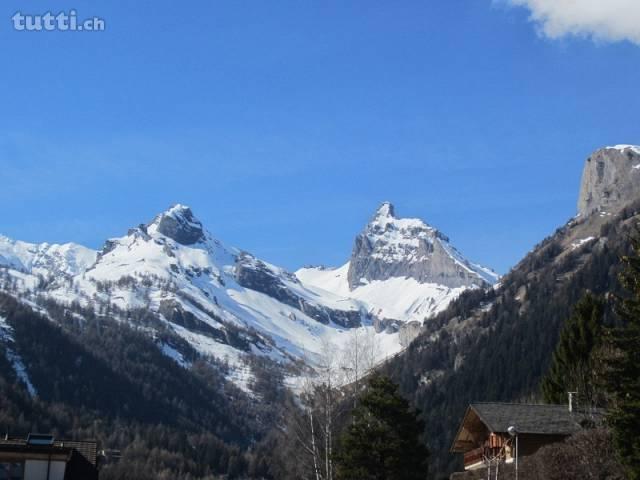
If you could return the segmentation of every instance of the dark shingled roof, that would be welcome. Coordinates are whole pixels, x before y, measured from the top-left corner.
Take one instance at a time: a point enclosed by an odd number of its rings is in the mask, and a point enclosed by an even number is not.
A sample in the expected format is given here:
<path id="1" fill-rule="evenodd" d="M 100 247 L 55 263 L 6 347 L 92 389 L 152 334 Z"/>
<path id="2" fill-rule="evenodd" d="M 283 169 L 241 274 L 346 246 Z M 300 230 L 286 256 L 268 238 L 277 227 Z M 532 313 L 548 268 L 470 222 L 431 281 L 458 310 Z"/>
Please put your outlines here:
<path id="1" fill-rule="evenodd" d="M 510 403 L 475 403 L 470 405 L 490 431 L 497 433 L 506 433 L 509 426 L 515 426 L 519 433 L 524 434 L 557 435 L 570 435 L 581 430 L 581 421 L 585 420 L 585 415 L 581 413 L 570 413 L 567 405 L 518 404 Z"/>
<path id="2" fill-rule="evenodd" d="M 56 440 L 50 445 L 28 445 L 26 439 L 12 439 L 0 439 L 0 449 L 14 449 L 22 451 L 32 451 L 57 452 L 66 453 L 75 450 L 91 464 L 95 467 L 97 464 L 97 441 L 74 441 Z"/>

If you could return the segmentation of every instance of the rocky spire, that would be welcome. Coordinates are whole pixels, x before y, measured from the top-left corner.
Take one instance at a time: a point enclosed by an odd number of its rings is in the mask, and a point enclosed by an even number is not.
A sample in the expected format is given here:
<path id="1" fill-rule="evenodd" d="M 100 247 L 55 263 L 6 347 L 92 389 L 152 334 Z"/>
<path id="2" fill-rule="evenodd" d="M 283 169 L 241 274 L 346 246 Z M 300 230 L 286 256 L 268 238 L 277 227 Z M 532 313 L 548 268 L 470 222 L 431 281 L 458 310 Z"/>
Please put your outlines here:
<path id="1" fill-rule="evenodd" d="M 372 281 L 389 279 L 394 277 L 413 278 L 422 283 L 434 283 L 454 288 L 475 285 L 484 285 L 496 280 L 489 272 L 468 262 L 448 242 L 448 238 L 420 219 L 404 218 L 396 218 L 393 205 L 385 201 L 378 209 L 363 231 L 356 238 L 349 265 L 348 282 L 351 290 Z"/>

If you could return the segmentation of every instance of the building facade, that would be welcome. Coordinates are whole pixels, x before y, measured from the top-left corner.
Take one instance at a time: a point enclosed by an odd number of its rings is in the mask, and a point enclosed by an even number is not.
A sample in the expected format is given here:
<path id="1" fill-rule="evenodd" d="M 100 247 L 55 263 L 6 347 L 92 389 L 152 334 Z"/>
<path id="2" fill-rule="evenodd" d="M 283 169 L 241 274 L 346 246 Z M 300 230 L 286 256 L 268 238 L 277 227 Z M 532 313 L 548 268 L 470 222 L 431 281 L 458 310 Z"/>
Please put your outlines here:
<path id="1" fill-rule="evenodd" d="M 0 440 L 0 480 L 98 480 L 97 457 L 97 442 L 57 441 L 48 435 L 31 435 L 25 439 L 13 439 L 7 438 Z"/>

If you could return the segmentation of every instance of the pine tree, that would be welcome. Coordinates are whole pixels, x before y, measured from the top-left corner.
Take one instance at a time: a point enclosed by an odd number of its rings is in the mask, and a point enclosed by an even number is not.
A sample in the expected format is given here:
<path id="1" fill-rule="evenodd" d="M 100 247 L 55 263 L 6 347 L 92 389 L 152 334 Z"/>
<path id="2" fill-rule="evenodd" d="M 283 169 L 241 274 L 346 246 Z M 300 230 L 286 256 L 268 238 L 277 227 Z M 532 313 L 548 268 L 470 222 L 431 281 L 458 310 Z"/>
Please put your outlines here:
<path id="1" fill-rule="evenodd" d="M 611 343 L 616 352 L 609 360 L 609 377 L 608 386 L 614 399 L 613 406 L 608 415 L 608 419 L 613 431 L 614 443 L 620 461 L 624 465 L 630 480 L 640 480 L 640 235 L 632 239 L 633 255 L 623 257 L 625 268 L 620 277 L 621 284 L 628 294 L 618 299 L 616 311 L 624 322 L 623 326 L 611 332 Z"/>
<path id="2" fill-rule="evenodd" d="M 341 449 L 336 459 L 337 469 L 337 479 L 342 480 L 422 480 L 427 477 L 428 463 L 428 451 L 421 439 L 424 429 L 424 422 L 419 419 L 419 413 L 411 409 L 408 402 L 399 395 L 397 387 L 389 378 L 380 375 L 370 378 L 367 390 L 363 395 L 353 413 L 353 422 L 341 437 Z"/>
<path id="3" fill-rule="evenodd" d="M 562 330 L 548 373 L 542 380 L 541 389 L 546 403 L 566 404 L 568 392 L 577 392 L 579 402 L 591 407 L 596 401 L 593 354 L 599 345 L 603 329 L 603 320 L 604 306 L 603 301 L 590 293 L 586 293 L 575 306 L 572 314 L 566 322 Z"/>

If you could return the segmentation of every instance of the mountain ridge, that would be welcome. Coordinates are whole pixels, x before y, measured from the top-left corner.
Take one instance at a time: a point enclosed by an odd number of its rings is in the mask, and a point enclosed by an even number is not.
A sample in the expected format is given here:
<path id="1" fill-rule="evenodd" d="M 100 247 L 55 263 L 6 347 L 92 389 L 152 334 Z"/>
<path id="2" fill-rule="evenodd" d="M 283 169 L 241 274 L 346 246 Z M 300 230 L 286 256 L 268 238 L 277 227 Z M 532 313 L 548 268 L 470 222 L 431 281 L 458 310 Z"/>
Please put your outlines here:
<path id="1" fill-rule="evenodd" d="M 130 309 L 146 309 L 158 317 L 162 325 L 169 328 L 201 354 L 229 362 L 239 385 L 246 387 L 248 381 L 243 372 L 247 356 L 261 356 L 275 362 L 294 365 L 301 361 L 314 366 L 326 341 L 339 350 L 345 348 L 349 332 L 355 329 L 373 332 L 381 346 L 376 362 L 400 351 L 408 342 L 405 328 L 407 323 L 424 320 L 438 312 L 467 287 L 453 288 L 396 275 L 364 287 L 405 293 L 397 297 L 401 308 L 377 308 L 350 292 L 325 290 L 309 283 L 301 272 L 293 273 L 258 258 L 250 253 L 224 244 L 209 232 L 187 205 L 175 204 L 148 222 L 129 229 L 124 236 L 107 239 L 99 251 L 72 244 L 60 246 L 39 245 L 0 239 L 0 261 L 19 292 L 33 292 L 64 304 L 79 303 L 82 307 L 115 313 L 125 319 Z M 183 364 L 180 351 L 163 344 L 162 351 Z M 419 288 L 407 290 L 408 281 Z M 405 235 L 408 242 L 417 230 Z"/>

